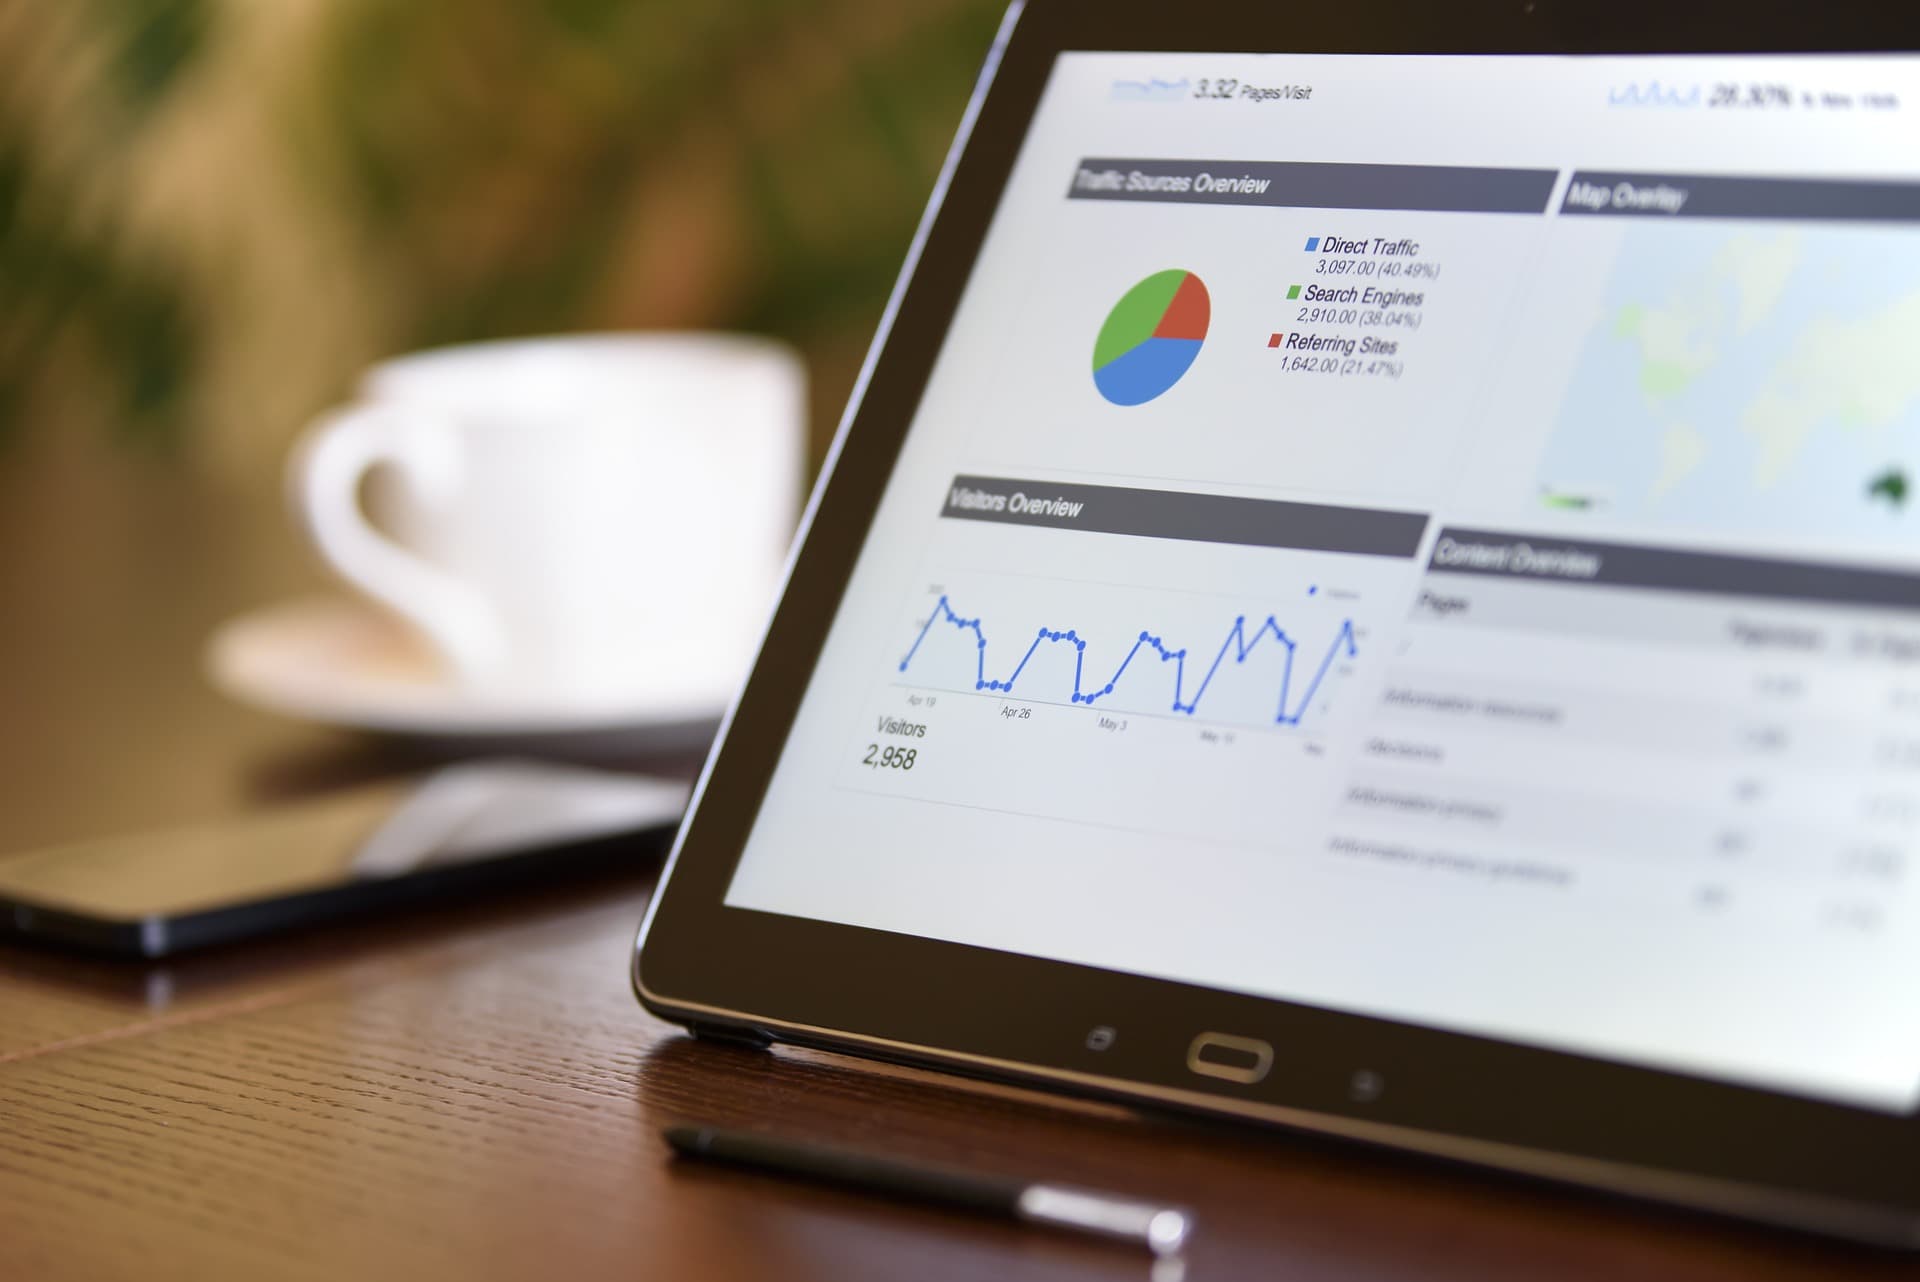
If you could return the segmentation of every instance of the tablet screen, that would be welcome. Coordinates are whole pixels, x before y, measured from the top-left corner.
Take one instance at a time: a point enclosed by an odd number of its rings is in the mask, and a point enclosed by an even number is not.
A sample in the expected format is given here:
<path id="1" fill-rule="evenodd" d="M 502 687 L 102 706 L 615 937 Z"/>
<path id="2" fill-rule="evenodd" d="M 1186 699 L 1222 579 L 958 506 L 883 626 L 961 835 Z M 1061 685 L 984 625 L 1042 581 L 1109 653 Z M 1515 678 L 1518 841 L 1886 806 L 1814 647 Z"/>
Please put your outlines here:
<path id="1" fill-rule="evenodd" d="M 883 929 L 1220 988 L 1897 1112 L 1920 1095 L 1920 163 L 1913 146 L 1920 63 L 1888 57 L 1542 58 L 1067 54 L 1055 66 L 949 330 L 726 898 L 731 906 Z"/>

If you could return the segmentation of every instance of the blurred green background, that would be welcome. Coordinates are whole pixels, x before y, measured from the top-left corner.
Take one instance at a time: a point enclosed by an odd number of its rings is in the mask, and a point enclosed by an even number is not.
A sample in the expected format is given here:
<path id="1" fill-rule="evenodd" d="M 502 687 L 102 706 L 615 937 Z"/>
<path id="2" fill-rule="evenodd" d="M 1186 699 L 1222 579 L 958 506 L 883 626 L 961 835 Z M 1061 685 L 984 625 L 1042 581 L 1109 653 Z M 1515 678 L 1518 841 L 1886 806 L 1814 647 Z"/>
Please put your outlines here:
<path id="1" fill-rule="evenodd" d="M 420 346 L 524 334 L 634 328 L 738 328 L 780 335 L 804 351 L 813 377 L 815 457 L 835 421 L 1003 6 L 1002 0 L 58 0 L 0 6 L 0 468 L 56 438 L 250 485 L 272 481 L 292 438 L 313 413 L 343 398 L 368 362 Z"/>

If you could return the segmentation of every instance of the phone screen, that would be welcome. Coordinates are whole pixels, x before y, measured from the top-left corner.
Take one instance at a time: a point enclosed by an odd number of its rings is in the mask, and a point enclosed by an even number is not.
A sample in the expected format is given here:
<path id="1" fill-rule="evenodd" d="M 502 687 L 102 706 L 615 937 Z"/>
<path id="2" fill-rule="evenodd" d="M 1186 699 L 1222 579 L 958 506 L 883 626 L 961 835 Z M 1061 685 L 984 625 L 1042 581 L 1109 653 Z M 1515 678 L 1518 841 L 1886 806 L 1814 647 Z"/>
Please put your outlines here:
<path id="1" fill-rule="evenodd" d="M 424 776 L 375 784 L 219 824 L 112 837 L 0 857 L 0 928 L 12 933 L 153 956 L 389 900 L 400 883 L 441 880 L 537 851 L 594 846 L 623 835 L 663 831 L 677 822 L 686 801 L 686 785 L 648 777 L 522 760 L 457 764 Z"/>

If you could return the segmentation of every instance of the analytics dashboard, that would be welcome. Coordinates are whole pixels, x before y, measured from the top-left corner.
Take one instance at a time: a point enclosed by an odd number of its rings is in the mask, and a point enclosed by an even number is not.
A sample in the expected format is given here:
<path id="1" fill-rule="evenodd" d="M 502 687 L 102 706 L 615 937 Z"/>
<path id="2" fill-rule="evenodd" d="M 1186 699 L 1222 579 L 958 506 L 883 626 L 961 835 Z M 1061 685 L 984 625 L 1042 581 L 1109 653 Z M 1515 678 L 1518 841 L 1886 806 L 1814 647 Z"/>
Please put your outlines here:
<path id="1" fill-rule="evenodd" d="M 1417 57 L 1070 53 L 1056 63 L 918 407 L 727 894 L 727 904 L 1054 958 L 1898 1112 L 1920 1105 L 1920 355 L 1920 60 L 1894 57 Z"/>

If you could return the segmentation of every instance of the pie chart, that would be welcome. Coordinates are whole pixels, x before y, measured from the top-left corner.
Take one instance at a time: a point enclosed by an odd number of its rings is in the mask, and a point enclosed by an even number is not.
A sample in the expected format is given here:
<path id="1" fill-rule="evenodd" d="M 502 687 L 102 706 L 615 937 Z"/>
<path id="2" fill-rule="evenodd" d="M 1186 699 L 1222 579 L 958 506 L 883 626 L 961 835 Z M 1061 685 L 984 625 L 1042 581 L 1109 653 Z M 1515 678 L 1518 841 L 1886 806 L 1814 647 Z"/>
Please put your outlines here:
<path id="1" fill-rule="evenodd" d="M 1184 269 L 1170 269 L 1152 274 L 1131 287 L 1112 308 L 1098 334 L 1092 360 L 1094 383 L 1104 399 L 1121 406 L 1139 405 L 1161 396 L 1178 382 L 1195 360 L 1207 333 L 1210 317 L 1210 298 L 1200 277 Z"/>

